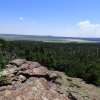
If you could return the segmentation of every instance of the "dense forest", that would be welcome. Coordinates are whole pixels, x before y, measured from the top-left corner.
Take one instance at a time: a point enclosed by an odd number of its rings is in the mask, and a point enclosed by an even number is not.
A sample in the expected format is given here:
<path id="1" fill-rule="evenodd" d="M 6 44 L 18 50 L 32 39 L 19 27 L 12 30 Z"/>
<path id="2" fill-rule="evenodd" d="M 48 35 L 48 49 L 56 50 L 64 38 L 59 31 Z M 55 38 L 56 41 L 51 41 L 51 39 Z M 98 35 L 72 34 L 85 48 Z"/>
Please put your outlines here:
<path id="1" fill-rule="evenodd" d="M 36 61 L 45 66 L 49 68 L 48 69 L 56 70 L 65 72 L 68 76 L 74 77 L 78 77 L 84 79 L 87 83 L 91 83 L 97 85 L 95 86 L 100 86 L 100 44 L 92 43 L 49 43 L 30 41 L 6 41 L 2 39 L 0 39 L 0 70 L 4 69 L 6 64 L 13 59 L 20 58 L 33 61 Z"/>

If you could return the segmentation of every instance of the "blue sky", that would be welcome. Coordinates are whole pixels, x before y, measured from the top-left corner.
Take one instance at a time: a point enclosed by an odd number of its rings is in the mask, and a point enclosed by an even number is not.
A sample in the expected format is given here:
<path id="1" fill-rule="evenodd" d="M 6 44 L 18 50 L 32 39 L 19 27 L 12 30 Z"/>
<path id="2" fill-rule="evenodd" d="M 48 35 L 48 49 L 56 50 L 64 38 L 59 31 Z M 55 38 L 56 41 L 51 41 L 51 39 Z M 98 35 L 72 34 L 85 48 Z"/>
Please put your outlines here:
<path id="1" fill-rule="evenodd" d="M 13 34 L 17 34 L 44 35 L 62 36 L 66 36 L 71 37 L 69 36 L 78 37 L 100 37 L 100 0 L 0 0 L 0 33 Z"/>

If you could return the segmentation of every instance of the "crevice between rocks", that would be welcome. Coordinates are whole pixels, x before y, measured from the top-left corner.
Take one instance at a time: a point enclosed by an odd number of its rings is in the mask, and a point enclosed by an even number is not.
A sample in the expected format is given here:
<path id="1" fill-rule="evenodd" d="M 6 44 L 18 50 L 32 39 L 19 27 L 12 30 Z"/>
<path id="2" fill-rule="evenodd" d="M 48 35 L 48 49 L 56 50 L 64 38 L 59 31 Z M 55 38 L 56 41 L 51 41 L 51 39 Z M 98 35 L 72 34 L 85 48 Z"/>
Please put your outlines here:
<path id="1" fill-rule="evenodd" d="M 18 75 L 22 75 L 26 77 L 26 78 L 27 79 L 22 82 L 23 83 L 29 79 L 31 77 L 41 78 L 45 78 L 47 81 L 51 81 L 54 82 L 55 78 L 51 78 L 48 74 L 46 75 L 36 75 L 38 74 L 31 75 L 26 73 L 22 73 Z"/>

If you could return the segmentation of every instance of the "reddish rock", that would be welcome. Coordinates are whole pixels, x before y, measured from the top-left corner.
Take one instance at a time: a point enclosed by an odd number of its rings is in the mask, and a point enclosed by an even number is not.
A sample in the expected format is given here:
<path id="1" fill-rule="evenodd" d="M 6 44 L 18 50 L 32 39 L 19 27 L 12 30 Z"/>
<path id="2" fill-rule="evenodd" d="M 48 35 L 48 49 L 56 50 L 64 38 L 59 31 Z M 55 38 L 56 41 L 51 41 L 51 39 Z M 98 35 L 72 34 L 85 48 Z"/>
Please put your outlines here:
<path id="1" fill-rule="evenodd" d="M 58 71 L 53 71 L 49 70 L 45 67 L 40 65 L 39 63 L 35 62 L 27 61 L 22 59 L 19 59 L 11 61 L 9 64 L 8 64 L 6 69 L 4 69 L 1 73 L 0 71 L 0 76 L 6 77 L 7 81 L 8 81 L 6 85 L 5 83 L 3 87 L 2 85 L 0 88 L 0 100 L 100 100 L 100 89 L 92 85 L 89 85 L 85 83 L 85 82 L 80 79 L 76 78 L 71 78 L 67 76 L 63 73 Z"/>

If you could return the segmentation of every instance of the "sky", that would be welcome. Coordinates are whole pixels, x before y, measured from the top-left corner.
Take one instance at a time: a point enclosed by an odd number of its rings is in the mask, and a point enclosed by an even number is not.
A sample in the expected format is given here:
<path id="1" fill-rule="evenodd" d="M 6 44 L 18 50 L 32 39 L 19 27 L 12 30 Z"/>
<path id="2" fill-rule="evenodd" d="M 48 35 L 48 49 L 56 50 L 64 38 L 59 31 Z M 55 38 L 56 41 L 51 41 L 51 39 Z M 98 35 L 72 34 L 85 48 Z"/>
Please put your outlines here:
<path id="1" fill-rule="evenodd" d="M 47 35 L 56 36 L 75 37 L 100 37 L 100 0 L 0 0 L 0 33 L 5 34 L 12 34 L 31 35 Z"/>

